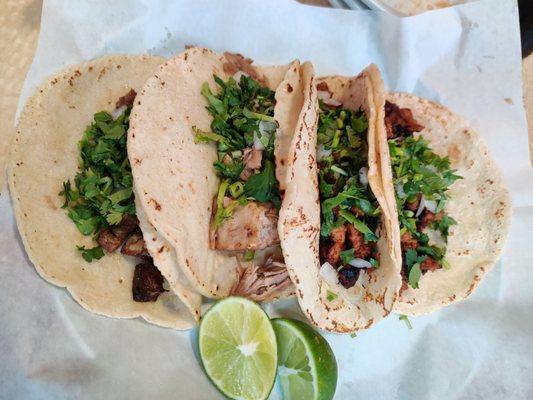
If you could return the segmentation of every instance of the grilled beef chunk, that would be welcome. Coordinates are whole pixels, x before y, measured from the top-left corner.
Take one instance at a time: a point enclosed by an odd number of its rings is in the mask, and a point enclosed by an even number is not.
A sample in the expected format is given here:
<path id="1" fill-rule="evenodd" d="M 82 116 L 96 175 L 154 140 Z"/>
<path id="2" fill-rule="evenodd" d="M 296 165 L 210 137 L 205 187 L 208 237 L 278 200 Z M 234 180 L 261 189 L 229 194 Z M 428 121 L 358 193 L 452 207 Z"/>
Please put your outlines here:
<path id="1" fill-rule="evenodd" d="M 144 242 L 142 232 L 138 229 L 132 233 L 126 241 L 121 249 L 121 253 L 132 256 L 136 256 L 142 258 L 149 259 L 150 255 L 147 250 L 145 240 Z"/>
<path id="2" fill-rule="evenodd" d="M 133 231 L 137 229 L 139 222 L 136 217 L 125 213 L 121 222 L 117 225 L 111 226 L 106 229 L 102 229 L 99 233 L 97 240 L 98 244 L 108 253 L 112 252 L 119 248 Z"/>
<path id="3" fill-rule="evenodd" d="M 348 241 L 350 242 L 354 250 L 354 257 L 366 260 L 372 255 L 372 247 L 370 243 L 365 243 L 364 239 L 364 235 L 359 231 L 351 224 L 346 224 Z"/>
<path id="4" fill-rule="evenodd" d="M 159 270 L 150 262 L 145 262 L 140 264 L 136 265 L 134 273 L 132 289 L 133 300 L 137 302 L 155 302 L 161 293 L 165 291 L 163 287 L 164 279 Z"/>
<path id="5" fill-rule="evenodd" d="M 426 209 L 422 214 L 417 225 L 417 230 L 421 231 L 432 224 L 433 222 L 440 221 L 443 217 L 444 213 L 442 211 L 436 214 Z"/>
<path id="6" fill-rule="evenodd" d="M 125 106 L 132 107 L 133 105 L 134 100 L 137 94 L 135 90 L 131 89 L 127 94 L 119 98 L 119 100 L 117 101 L 115 106 L 117 109 L 123 106 Z"/>
<path id="7" fill-rule="evenodd" d="M 386 101 L 385 106 L 385 123 L 387 134 L 387 138 L 390 139 L 398 137 L 407 136 L 411 135 L 412 133 L 421 131 L 424 127 L 418 123 L 413 117 L 411 110 L 406 108 L 399 108 L 396 104 Z"/>
<path id="8" fill-rule="evenodd" d="M 429 256 L 427 256 L 424 261 L 423 260 L 420 264 L 420 268 L 423 273 L 427 272 L 428 271 L 434 271 L 438 269 L 442 268 L 442 265 L 436 261 L 436 260 Z"/>
<path id="9" fill-rule="evenodd" d="M 219 226 L 214 235 L 214 248 L 220 250 L 232 250 L 236 251 L 251 250 L 259 250 L 279 243 L 279 238 L 277 229 L 278 221 L 277 211 L 271 203 L 250 202 L 243 206 L 237 206 L 234 211 L 232 218 L 225 221 Z"/>
<path id="10" fill-rule="evenodd" d="M 323 258 L 329 263 L 333 266 L 336 267 L 340 261 L 340 253 L 344 250 L 345 246 L 346 234 L 347 229 L 346 226 L 340 226 L 333 229 L 331 232 L 328 242 L 323 244 L 324 251 Z"/>
<path id="11" fill-rule="evenodd" d="M 338 273 L 339 282 L 344 288 L 348 289 L 354 286 L 359 276 L 361 269 L 350 266 L 344 266 Z"/>

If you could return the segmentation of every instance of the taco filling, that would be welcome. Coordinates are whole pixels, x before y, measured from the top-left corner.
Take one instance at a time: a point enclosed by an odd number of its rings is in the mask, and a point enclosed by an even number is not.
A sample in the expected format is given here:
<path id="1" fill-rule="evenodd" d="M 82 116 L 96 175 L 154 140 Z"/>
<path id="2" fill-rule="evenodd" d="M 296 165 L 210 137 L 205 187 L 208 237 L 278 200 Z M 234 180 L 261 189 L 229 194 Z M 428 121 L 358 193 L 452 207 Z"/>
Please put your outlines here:
<path id="1" fill-rule="evenodd" d="M 322 266 L 332 266 L 336 270 L 338 281 L 346 290 L 355 285 L 361 273 L 367 269 L 377 267 L 378 263 L 377 245 L 378 237 L 376 233 L 380 223 L 381 209 L 368 183 L 368 149 L 367 136 L 368 122 L 363 110 L 354 111 L 342 108 L 342 103 L 321 95 L 318 131 L 318 145 L 317 152 L 319 188 L 322 218 L 320 234 L 320 261 Z M 328 89 L 324 82 L 318 85 L 319 93 L 327 93 Z"/>
<path id="2" fill-rule="evenodd" d="M 139 302 L 154 302 L 164 292 L 162 275 L 154 265 L 146 247 L 136 214 L 132 184 L 132 174 L 127 155 L 126 142 L 130 113 L 136 93 L 133 89 L 117 100 L 114 115 L 102 110 L 93 116 L 93 123 L 87 127 L 79 144 L 79 169 L 74 179 L 74 188 L 69 180 L 63 183 L 63 189 L 59 195 L 65 197 L 63 206 L 67 211 L 69 217 L 83 235 L 94 235 L 95 247 L 76 246 L 82 257 L 89 263 L 119 249 L 122 254 L 137 257 L 139 262 L 135 268 L 132 289 L 133 300 Z"/>
<path id="3" fill-rule="evenodd" d="M 261 84 L 246 73 L 238 72 L 226 81 L 214 76 L 215 81 L 219 88 L 218 93 L 213 93 L 206 81 L 202 86 L 201 93 L 207 102 L 207 110 L 212 117 L 211 132 L 203 132 L 194 125 L 195 143 L 216 143 L 218 156 L 213 165 L 220 180 L 217 196 L 213 201 L 210 241 L 210 247 L 237 257 L 243 267 L 240 281 L 232 293 L 248 296 L 256 300 L 267 300 L 275 297 L 291 284 L 284 265 L 279 246 L 278 225 L 278 214 L 281 201 L 279 188 L 275 173 L 274 142 L 278 125 L 274 118 L 275 92 Z"/>
<path id="4" fill-rule="evenodd" d="M 448 157 L 441 157 L 432 151 L 422 136 L 414 137 L 413 133 L 425 129 L 414 119 L 410 109 L 400 107 L 387 101 L 385 105 L 385 124 L 389 146 L 399 218 L 401 239 L 403 290 L 410 286 L 417 290 L 420 277 L 425 273 L 447 267 L 446 256 L 446 246 L 450 226 L 456 224 L 455 220 L 446 213 L 446 204 L 449 197 L 448 190 L 454 181 L 461 178 L 451 169 Z"/>

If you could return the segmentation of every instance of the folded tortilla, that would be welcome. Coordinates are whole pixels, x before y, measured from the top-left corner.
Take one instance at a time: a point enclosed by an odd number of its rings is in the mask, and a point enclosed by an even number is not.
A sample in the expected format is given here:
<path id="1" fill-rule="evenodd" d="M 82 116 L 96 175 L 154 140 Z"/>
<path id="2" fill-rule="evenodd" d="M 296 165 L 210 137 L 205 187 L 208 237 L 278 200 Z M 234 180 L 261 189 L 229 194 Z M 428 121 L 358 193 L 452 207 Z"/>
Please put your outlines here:
<path id="1" fill-rule="evenodd" d="M 368 120 L 368 182 L 382 210 L 380 234 L 378 249 L 380 254 L 379 267 L 363 274 L 354 287 L 346 289 L 339 283 L 327 279 L 320 274 L 321 267 L 319 258 L 320 208 L 316 161 L 318 111 L 316 106 L 301 116 L 301 125 L 310 128 L 297 131 L 291 142 L 287 160 L 288 170 L 283 184 L 286 190 L 280 213 L 279 231 L 283 252 L 289 273 L 296 288 L 298 301 L 306 317 L 317 327 L 339 333 L 352 332 L 370 327 L 387 315 L 391 310 L 401 284 L 401 255 L 395 244 L 399 236 L 396 208 L 387 201 L 387 196 L 393 190 L 390 175 L 390 164 L 385 131 L 377 128 L 383 119 L 384 96 L 382 79 L 376 66 L 372 65 L 355 77 L 327 77 L 311 84 L 311 98 L 313 103 L 318 104 L 316 83 L 325 82 L 334 99 L 342 103 L 342 107 L 356 111 L 362 108 Z"/>
<path id="2" fill-rule="evenodd" d="M 489 154 L 488 149 L 480 135 L 472 129 L 469 123 L 441 105 L 412 95 L 401 93 L 388 93 L 387 100 L 401 107 L 410 109 L 415 120 L 424 127 L 423 131 L 414 134 L 415 138 L 422 135 L 434 152 L 441 156 L 447 156 L 450 160 L 451 166 L 462 179 L 455 181 L 449 191 L 450 198 L 444 211 L 458 222 L 451 226 L 447 244 L 446 259 L 450 267 L 428 272 L 421 276 L 418 290 L 410 287 L 400 292 L 399 298 L 394 307 L 395 312 L 407 315 L 416 315 L 428 313 L 468 297 L 476 289 L 484 275 L 493 267 L 500 257 L 508 231 L 512 212 L 509 196 L 499 170 Z M 396 246 L 401 247 L 399 241 Z"/>
<path id="3" fill-rule="evenodd" d="M 215 87 L 213 74 L 225 81 L 238 70 L 248 74 L 253 73 L 261 84 L 275 91 L 276 102 L 274 117 L 279 124 L 275 145 L 276 173 L 282 192 L 284 179 L 289 170 L 285 167 L 288 147 L 295 131 L 311 129 L 302 125 L 299 116 L 303 110 L 315 107 L 308 94 L 313 74 L 312 65 L 295 61 L 288 65 L 265 67 L 250 65 L 248 60 L 241 65 L 235 65 L 235 54 L 219 55 L 210 50 L 201 48 L 191 48 L 176 56 L 162 65 L 146 83 L 137 98 L 132 112 L 128 140 L 128 152 L 133 173 L 135 193 L 147 220 L 175 251 L 177 263 L 162 272 L 173 286 L 175 282 L 174 275 L 184 272 L 186 280 L 202 295 L 217 298 L 234 294 L 245 269 L 236 256 L 210 247 L 210 234 L 213 200 L 217 194 L 219 182 L 213 163 L 217 158 L 217 146 L 210 144 L 195 144 L 193 126 L 209 132 L 212 118 L 207 112 L 205 99 L 201 94 L 202 83 L 208 82 L 211 88 Z M 292 294 L 293 289 L 291 285 L 281 296 Z M 246 60 L 238 55 L 237 61 Z M 233 62 L 231 69 L 226 66 Z"/>
<path id="4" fill-rule="evenodd" d="M 59 195 L 63 182 L 73 177 L 78 167 L 78 144 L 86 127 L 91 123 L 95 113 L 104 110 L 113 112 L 117 100 L 131 89 L 139 91 L 145 81 L 164 60 L 158 57 L 144 56 L 108 56 L 70 67 L 44 83 L 27 102 L 21 115 L 14 144 L 9 173 L 10 190 L 18 227 L 26 250 L 38 273 L 47 281 L 61 287 L 66 287 L 76 301 L 86 309 L 95 313 L 112 317 L 125 318 L 141 317 L 154 324 L 179 329 L 187 329 L 195 324 L 194 316 L 199 317 L 201 295 L 183 288 L 174 288 L 181 298 L 187 300 L 187 304 L 182 303 L 173 292 L 166 292 L 160 295 L 156 302 L 139 303 L 132 300 L 132 281 L 135 263 L 129 258 L 117 251 L 89 264 L 84 260 L 76 249 L 76 245 L 94 246 L 92 238 L 82 235 L 61 207 L 63 200 Z M 162 268 L 168 261 L 160 261 L 154 245 L 147 245 L 157 267 Z M 159 240 L 156 232 L 149 237 Z M 141 226 L 146 224 L 140 214 Z M 148 232 L 144 226 L 143 231 L 146 237 Z"/>

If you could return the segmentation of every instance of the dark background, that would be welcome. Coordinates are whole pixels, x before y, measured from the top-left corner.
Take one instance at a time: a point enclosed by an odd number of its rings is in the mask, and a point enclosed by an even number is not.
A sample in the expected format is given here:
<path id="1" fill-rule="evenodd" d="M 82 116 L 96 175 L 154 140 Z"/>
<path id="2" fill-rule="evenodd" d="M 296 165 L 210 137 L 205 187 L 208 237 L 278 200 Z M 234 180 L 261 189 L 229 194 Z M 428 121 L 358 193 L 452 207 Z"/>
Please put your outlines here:
<path id="1" fill-rule="evenodd" d="M 528 56 L 533 50 L 533 0 L 519 0 L 519 8 L 520 20 L 522 43 L 522 57 L 524 58 Z"/>

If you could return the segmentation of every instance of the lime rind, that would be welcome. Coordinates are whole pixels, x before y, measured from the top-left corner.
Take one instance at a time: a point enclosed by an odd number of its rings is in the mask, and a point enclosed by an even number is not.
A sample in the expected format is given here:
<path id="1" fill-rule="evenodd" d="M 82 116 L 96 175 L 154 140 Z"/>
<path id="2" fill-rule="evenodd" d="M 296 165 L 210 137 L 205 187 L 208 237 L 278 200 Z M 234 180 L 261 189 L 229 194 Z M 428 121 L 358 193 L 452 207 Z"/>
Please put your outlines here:
<path id="1" fill-rule="evenodd" d="M 230 297 L 219 301 L 207 311 L 200 324 L 198 346 L 201 360 L 206 374 L 221 393 L 226 396 L 233 399 L 267 399 L 274 385 L 277 368 L 277 348 L 275 332 L 266 313 L 255 303 L 242 297 Z"/>
<path id="2" fill-rule="evenodd" d="M 334 355 L 327 341 L 317 332 L 308 325 L 296 320 L 279 318 L 272 321 L 278 339 L 278 387 L 280 387 L 285 400 L 299 399 L 320 400 L 328 400 L 333 398 L 336 389 L 337 373 L 337 367 Z"/>

